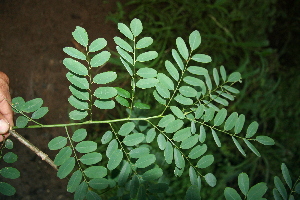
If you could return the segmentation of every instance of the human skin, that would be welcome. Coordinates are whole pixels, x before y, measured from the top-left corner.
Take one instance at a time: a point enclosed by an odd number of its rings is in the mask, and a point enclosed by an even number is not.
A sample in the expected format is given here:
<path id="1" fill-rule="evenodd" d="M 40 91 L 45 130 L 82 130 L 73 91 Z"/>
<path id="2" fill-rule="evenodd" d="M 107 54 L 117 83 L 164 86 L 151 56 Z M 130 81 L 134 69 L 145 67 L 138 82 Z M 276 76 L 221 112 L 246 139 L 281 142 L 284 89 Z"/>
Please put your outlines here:
<path id="1" fill-rule="evenodd" d="M 10 107 L 11 101 L 11 97 L 9 91 L 9 79 L 6 74 L 0 71 L 0 142 L 1 142 L 9 136 L 9 132 L 8 134 L 9 129 L 13 126 L 13 112 L 11 106 Z"/>

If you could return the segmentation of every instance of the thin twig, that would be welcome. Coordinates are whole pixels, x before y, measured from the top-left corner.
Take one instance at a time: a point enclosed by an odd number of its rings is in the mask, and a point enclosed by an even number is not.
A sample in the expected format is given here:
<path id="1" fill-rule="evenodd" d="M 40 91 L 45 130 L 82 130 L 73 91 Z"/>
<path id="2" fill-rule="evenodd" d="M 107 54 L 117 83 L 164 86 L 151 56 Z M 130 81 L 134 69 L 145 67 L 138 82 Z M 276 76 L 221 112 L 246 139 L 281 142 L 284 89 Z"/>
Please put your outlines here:
<path id="1" fill-rule="evenodd" d="M 40 150 L 26 139 L 14 130 L 10 130 L 9 133 L 14 137 L 17 139 L 23 144 L 34 152 L 43 160 L 45 161 L 52 167 L 56 170 L 59 170 L 57 169 L 57 165 L 55 165 L 53 161 L 49 158 L 47 154 L 46 154 Z"/>

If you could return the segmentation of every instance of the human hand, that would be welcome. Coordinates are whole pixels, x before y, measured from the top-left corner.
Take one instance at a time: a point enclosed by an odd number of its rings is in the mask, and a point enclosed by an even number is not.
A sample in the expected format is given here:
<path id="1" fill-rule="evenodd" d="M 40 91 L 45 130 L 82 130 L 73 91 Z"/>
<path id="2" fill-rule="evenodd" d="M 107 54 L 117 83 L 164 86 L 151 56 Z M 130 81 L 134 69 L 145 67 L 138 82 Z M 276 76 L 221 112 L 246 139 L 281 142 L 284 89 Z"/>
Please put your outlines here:
<path id="1" fill-rule="evenodd" d="M 6 74 L 5 74 L 2 72 L 0 72 L 0 142 L 1 142 L 6 138 L 8 137 L 9 133 L 8 134 L 9 129 L 13 126 L 13 113 L 12 109 L 10 105 L 11 101 L 11 99 L 9 91 L 9 79 Z"/>

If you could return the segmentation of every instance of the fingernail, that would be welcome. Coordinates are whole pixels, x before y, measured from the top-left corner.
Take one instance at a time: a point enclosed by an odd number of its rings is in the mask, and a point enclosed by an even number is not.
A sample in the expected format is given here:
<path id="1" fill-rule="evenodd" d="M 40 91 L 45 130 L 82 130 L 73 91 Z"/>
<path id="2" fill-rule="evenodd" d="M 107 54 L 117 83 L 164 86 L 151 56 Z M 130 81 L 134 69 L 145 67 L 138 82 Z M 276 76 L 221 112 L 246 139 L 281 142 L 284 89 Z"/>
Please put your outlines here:
<path id="1" fill-rule="evenodd" d="M 1 119 L 0 122 L 0 134 L 2 134 L 7 133 L 9 129 L 9 125 L 5 120 Z"/>

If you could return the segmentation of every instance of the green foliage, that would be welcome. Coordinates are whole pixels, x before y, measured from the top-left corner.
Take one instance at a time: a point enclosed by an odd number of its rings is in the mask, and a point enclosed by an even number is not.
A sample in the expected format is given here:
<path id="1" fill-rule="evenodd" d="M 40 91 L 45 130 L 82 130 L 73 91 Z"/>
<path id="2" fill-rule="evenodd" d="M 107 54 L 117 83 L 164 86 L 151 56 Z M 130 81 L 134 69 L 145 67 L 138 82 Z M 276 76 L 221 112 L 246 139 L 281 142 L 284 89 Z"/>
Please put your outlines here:
<path id="1" fill-rule="evenodd" d="M 113 82 L 118 79 L 118 72 L 108 71 L 94 74 L 95 67 L 101 67 L 110 59 L 111 53 L 103 49 L 107 44 L 106 40 L 102 38 L 97 39 L 90 43 L 88 35 L 84 28 L 78 26 L 72 34 L 74 39 L 86 49 L 82 52 L 70 47 L 64 48 L 64 52 L 73 58 L 65 58 L 63 63 L 69 71 L 65 76 L 71 82 L 70 90 L 72 94 L 68 100 L 73 109 L 69 114 L 70 120 L 78 120 L 78 123 L 53 125 L 42 125 L 28 117 L 26 113 L 39 112 L 33 116 L 41 116 L 45 111 L 40 111 L 43 101 L 36 99 L 26 102 L 21 98 L 14 98 L 13 107 L 22 117 L 17 124 L 20 129 L 28 125 L 26 121 L 32 121 L 38 125 L 30 127 L 65 127 L 66 134 L 52 139 L 47 146 L 52 150 L 59 150 L 53 162 L 58 166 L 57 176 L 61 179 L 70 176 L 67 187 L 68 192 L 74 193 L 74 199 L 165 199 L 173 196 L 171 179 L 175 176 L 177 181 L 184 181 L 184 174 L 188 173 L 190 183 L 180 185 L 185 191 L 185 199 L 201 199 L 201 188 L 207 186 L 214 187 L 218 184 L 217 179 L 213 173 L 217 154 L 211 150 L 215 147 L 222 148 L 223 141 L 231 138 L 238 151 L 244 156 L 246 147 L 260 158 L 260 153 L 254 144 L 272 145 L 276 143 L 269 136 L 257 135 L 259 124 L 255 121 L 249 124 L 245 123 L 245 115 L 225 109 L 240 91 L 235 87 L 236 83 L 241 82 L 241 75 L 238 71 L 228 75 L 224 66 L 213 69 L 212 74 L 205 65 L 213 60 L 210 56 L 197 52 L 201 42 L 201 36 L 198 30 L 193 31 L 188 38 L 188 42 L 178 36 L 176 40 L 176 48 L 171 50 L 172 57 L 164 62 L 165 73 L 143 62 L 154 61 L 159 55 L 156 51 L 146 50 L 153 42 L 152 37 L 142 37 L 143 25 L 139 19 L 133 19 L 129 26 L 119 22 L 118 29 L 126 38 L 115 37 L 116 48 L 123 66 L 128 73 L 131 80 L 131 86 L 130 90 L 114 87 Z M 242 193 L 249 199 L 258 199 L 263 197 L 267 190 L 266 184 L 262 182 L 250 187 L 249 179 L 247 174 L 243 173 L 238 176 L 238 185 Z M 92 112 L 94 108 L 105 109 L 112 109 L 117 106 L 129 115 L 125 118 L 99 121 L 94 120 Z M 80 127 L 70 134 L 67 126 L 78 126 L 87 124 L 108 124 L 111 129 L 102 134 L 101 138 L 91 142 L 87 129 Z M 225 199 L 240 199 L 238 192 L 234 188 L 227 187 L 224 191 Z M 147 93 L 156 101 L 155 105 L 149 105 L 147 99 L 141 99 L 139 93 Z M 275 176 L 275 185 L 280 194 L 285 195 L 283 184 Z M 12 153 L 3 155 L 3 160 L 9 163 L 15 161 L 15 157 Z M 291 185 L 291 179 L 286 168 L 283 166 L 283 174 L 287 184 Z M 10 187 L 2 183 L 6 195 L 12 194 Z M 2 172 L 12 171 L 15 175 L 9 177 L 17 177 L 16 171 L 9 168 Z M 95 84 L 97 88 L 93 90 Z"/>

